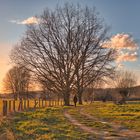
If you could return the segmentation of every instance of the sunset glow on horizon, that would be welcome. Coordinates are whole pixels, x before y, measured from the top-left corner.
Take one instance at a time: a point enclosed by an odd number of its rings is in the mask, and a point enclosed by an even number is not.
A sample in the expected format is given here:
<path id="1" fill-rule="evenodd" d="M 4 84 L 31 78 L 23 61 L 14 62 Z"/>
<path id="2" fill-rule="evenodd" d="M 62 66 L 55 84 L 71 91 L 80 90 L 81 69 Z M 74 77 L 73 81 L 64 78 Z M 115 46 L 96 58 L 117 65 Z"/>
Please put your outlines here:
<path id="1" fill-rule="evenodd" d="M 11 44 L 9 43 L 5 44 L 7 43 L 4 44 L 3 42 L 1 45 L 0 43 L 0 92 L 4 91 L 3 90 L 3 80 L 6 74 L 6 73 L 10 68 L 11 67 L 9 57 L 10 52 L 11 48 Z"/>

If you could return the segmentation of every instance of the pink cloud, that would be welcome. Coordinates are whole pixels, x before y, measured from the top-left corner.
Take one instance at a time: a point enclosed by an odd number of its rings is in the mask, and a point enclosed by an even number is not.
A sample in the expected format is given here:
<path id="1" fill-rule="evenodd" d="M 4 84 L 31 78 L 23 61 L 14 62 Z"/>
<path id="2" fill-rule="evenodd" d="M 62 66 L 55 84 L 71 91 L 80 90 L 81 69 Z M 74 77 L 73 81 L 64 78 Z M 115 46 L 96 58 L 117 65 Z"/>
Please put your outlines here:
<path id="1" fill-rule="evenodd" d="M 133 36 L 131 36 L 128 34 L 120 33 L 122 34 L 119 34 L 112 36 L 110 40 L 104 43 L 103 46 L 105 48 L 111 48 L 115 49 L 118 54 L 116 58 L 116 62 L 119 63 L 128 61 L 132 62 L 137 60 L 138 58 L 137 52 L 136 51 L 138 50 L 138 46 L 137 44 L 132 37 Z"/>
<path id="2" fill-rule="evenodd" d="M 11 20 L 10 22 L 18 24 L 26 25 L 33 24 L 38 24 L 39 23 L 39 19 L 35 17 L 30 17 L 22 21 L 16 20 Z"/>
<path id="3" fill-rule="evenodd" d="M 116 62 L 120 63 L 121 62 L 131 61 L 132 62 L 137 60 L 138 56 L 136 52 L 132 53 L 125 53 L 119 54 L 117 58 L 116 57 Z"/>
<path id="4" fill-rule="evenodd" d="M 111 37 L 110 41 L 109 41 L 105 43 L 104 43 L 103 47 L 107 48 L 122 49 L 135 50 L 139 47 L 138 46 L 132 37 L 128 34 L 125 34 L 121 33 L 123 34 L 118 34 Z"/>

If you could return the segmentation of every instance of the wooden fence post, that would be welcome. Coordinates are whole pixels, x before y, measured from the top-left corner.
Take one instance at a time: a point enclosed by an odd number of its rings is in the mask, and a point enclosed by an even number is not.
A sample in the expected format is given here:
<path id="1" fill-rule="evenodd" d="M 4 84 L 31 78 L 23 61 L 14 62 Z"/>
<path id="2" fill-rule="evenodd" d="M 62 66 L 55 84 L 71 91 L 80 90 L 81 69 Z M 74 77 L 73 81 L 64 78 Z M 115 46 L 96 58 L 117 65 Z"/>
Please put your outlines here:
<path id="1" fill-rule="evenodd" d="M 45 107 L 47 107 L 47 100 L 45 98 Z"/>
<path id="2" fill-rule="evenodd" d="M 26 110 L 26 100 L 24 100 L 24 110 Z"/>
<path id="3" fill-rule="evenodd" d="M 22 111 L 23 109 L 23 102 L 21 98 L 20 100 L 18 108 L 18 111 Z"/>
<path id="4" fill-rule="evenodd" d="M 34 108 L 36 108 L 38 103 L 37 100 L 34 101 L 35 105 L 34 103 Z"/>
<path id="5" fill-rule="evenodd" d="M 20 111 L 21 107 L 21 101 L 20 99 L 18 107 L 18 111 Z"/>
<path id="6" fill-rule="evenodd" d="M 9 100 L 9 112 L 11 112 L 11 100 Z"/>
<path id="7" fill-rule="evenodd" d="M 29 100 L 27 100 L 27 109 L 29 109 Z"/>
<path id="8" fill-rule="evenodd" d="M 7 101 L 3 100 L 3 116 L 6 116 L 7 114 Z"/>
<path id="9" fill-rule="evenodd" d="M 13 100 L 13 112 L 17 111 L 15 109 L 15 100 Z"/>
<path id="10" fill-rule="evenodd" d="M 42 107 L 44 107 L 44 100 L 42 98 Z"/>
<path id="11" fill-rule="evenodd" d="M 23 100 L 21 98 L 21 112 L 23 109 Z"/>
<path id="12" fill-rule="evenodd" d="M 39 109 L 41 106 L 40 101 L 40 97 L 39 100 Z"/>

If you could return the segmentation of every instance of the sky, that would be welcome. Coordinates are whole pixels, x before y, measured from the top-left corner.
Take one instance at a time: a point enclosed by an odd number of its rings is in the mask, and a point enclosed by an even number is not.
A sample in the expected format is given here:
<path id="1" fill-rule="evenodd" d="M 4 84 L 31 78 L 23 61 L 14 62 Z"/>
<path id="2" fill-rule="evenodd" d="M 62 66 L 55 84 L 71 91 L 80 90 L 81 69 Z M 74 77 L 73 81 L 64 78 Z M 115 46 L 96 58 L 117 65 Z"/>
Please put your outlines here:
<path id="1" fill-rule="evenodd" d="M 9 58 L 10 51 L 15 44 L 20 41 L 26 30 L 26 25 L 32 22 L 36 23 L 38 21 L 33 17 L 41 14 L 46 7 L 51 8 L 49 9 L 54 9 L 57 4 L 62 5 L 67 2 L 75 4 L 79 3 L 83 6 L 96 7 L 96 11 L 100 13 L 100 17 L 104 19 L 105 23 L 110 27 L 110 36 L 112 36 L 110 42 L 106 42 L 112 47 L 115 43 L 120 45 L 116 46 L 120 52 L 120 56 L 117 61 L 118 65 L 123 67 L 124 69 L 128 69 L 134 71 L 138 78 L 140 79 L 140 61 L 139 55 L 140 55 L 139 47 L 140 45 L 140 15 L 139 17 L 140 9 L 140 0 L 0 0 L 0 90 L 1 90 L 3 78 L 11 66 Z"/>

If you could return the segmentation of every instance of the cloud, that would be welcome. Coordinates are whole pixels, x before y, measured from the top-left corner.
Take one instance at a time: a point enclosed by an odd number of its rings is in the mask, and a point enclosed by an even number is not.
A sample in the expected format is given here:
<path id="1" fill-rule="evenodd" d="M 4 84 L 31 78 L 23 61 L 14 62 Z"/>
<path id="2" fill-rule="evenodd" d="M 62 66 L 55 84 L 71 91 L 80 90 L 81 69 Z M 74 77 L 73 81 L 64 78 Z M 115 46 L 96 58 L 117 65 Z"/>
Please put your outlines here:
<path id="1" fill-rule="evenodd" d="M 34 17 L 30 17 L 26 19 L 21 22 L 21 24 L 38 24 L 39 20 L 38 18 Z"/>
<path id="2" fill-rule="evenodd" d="M 36 24 L 40 23 L 39 22 L 39 19 L 35 17 L 30 17 L 22 21 L 16 20 L 11 20 L 10 22 L 12 23 L 25 25 Z"/>
<path id="3" fill-rule="evenodd" d="M 116 57 L 116 61 L 117 63 L 129 61 L 131 62 L 136 61 L 138 57 L 137 52 L 131 53 L 130 53 L 126 52 L 128 53 L 123 53 L 119 54 L 117 58 Z"/>
<path id="4" fill-rule="evenodd" d="M 136 43 L 132 37 L 128 34 L 120 33 L 122 34 L 118 34 L 111 37 L 110 41 L 106 42 L 103 47 L 108 48 L 121 49 L 136 50 L 138 47 L 137 43 Z"/>
<path id="5" fill-rule="evenodd" d="M 131 36 L 128 34 L 120 33 L 122 34 L 118 34 L 111 37 L 110 40 L 104 43 L 103 42 L 103 47 L 106 48 L 111 48 L 115 49 L 118 55 L 117 54 L 116 61 L 118 63 L 125 62 L 127 61 L 132 62 L 137 60 L 138 56 L 136 51 L 138 50 L 138 46 L 137 44 L 132 37 L 133 36 Z"/>

